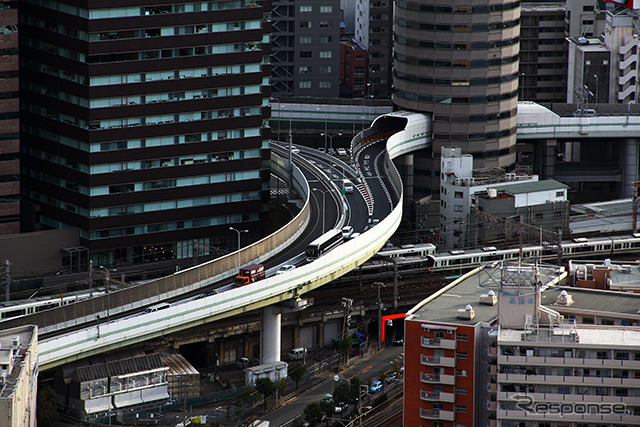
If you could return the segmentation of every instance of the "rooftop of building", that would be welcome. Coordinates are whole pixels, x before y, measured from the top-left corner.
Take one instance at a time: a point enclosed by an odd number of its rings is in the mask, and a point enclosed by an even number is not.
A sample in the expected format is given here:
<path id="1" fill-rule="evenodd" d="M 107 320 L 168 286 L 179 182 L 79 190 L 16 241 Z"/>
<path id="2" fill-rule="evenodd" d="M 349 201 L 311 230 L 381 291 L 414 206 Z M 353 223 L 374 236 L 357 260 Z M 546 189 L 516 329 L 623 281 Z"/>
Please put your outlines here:
<path id="1" fill-rule="evenodd" d="M 0 370 L 6 375 L 6 379 L 0 379 L 0 399 L 10 398 L 14 392 L 14 387 L 20 374 L 20 367 L 24 360 L 26 352 L 30 350 L 30 346 L 35 335 L 37 335 L 37 326 L 31 325 L 2 330 L 0 330 L 0 347 L 3 351 L 0 355 L 0 363 L 5 364 L 11 364 L 6 371 Z"/>
<path id="2" fill-rule="evenodd" d="M 579 280 L 595 280 L 593 273 L 593 269 L 609 269 L 609 274 L 610 288 L 614 290 L 619 289 L 636 289 L 640 290 L 640 263 L 637 261 L 617 261 L 606 259 L 604 261 L 600 260 L 571 260 L 569 264 L 569 268 L 574 277 L 574 284 Z"/>
<path id="3" fill-rule="evenodd" d="M 451 324 L 474 325 L 480 323 L 492 323 L 497 317 L 497 304 L 493 306 L 480 303 L 480 297 L 490 291 L 497 293 L 498 288 L 495 277 L 500 275 L 500 267 L 485 266 L 481 269 L 476 269 L 455 280 L 451 283 L 421 302 L 407 313 L 407 320 Z M 464 309 L 469 304 L 473 307 L 475 317 L 469 321 L 457 317 L 458 310 Z M 539 277 L 552 279 L 558 277 L 553 273 L 557 272 L 557 267 L 540 266 L 541 273 Z"/>
<path id="4" fill-rule="evenodd" d="M 500 191 L 504 191 L 513 194 L 521 194 L 544 191 L 564 189 L 568 189 L 569 186 L 553 179 L 538 181 L 529 181 L 509 184 L 500 187 Z"/>
<path id="5" fill-rule="evenodd" d="M 590 327 L 582 325 L 579 325 L 572 330 L 577 338 L 575 341 L 565 340 L 556 340 L 550 341 L 555 343 L 562 342 L 567 343 L 571 342 L 578 343 L 582 346 L 613 347 L 629 347 L 640 348 L 640 330 L 634 329 L 622 328 L 615 326 L 607 326 L 599 325 Z M 498 343 L 513 342 L 544 342 L 547 340 L 535 339 L 527 339 L 522 329 L 508 329 L 502 328 L 499 330 Z M 566 329 L 552 334 L 553 336 L 558 337 L 562 335 L 569 336 L 570 330 Z M 544 334 L 536 334 L 539 336 Z"/>
<path id="6" fill-rule="evenodd" d="M 570 228 L 572 235 L 599 232 L 604 234 L 625 231 L 631 231 L 633 226 L 632 213 L 632 198 L 627 198 L 608 201 L 582 204 L 576 204 L 571 207 L 572 213 L 578 214 L 571 217 Z"/>
<path id="7" fill-rule="evenodd" d="M 541 296 L 541 304 L 562 313 L 564 311 L 587 311 L 597 313 L 612 313 L 630 316 L 638 316 L 638 312 L 640 308 L 640 294 L 636 294 L 627 292 L 622 292 L 572 287 L 553 287 L 545 290 Z M 557 296 L 564 290 L 572 296 L 573 303 L 567 306 L 560 305 L 556 304 Z"/>
<path id="8" fill-rule="evenodd" d="M 600 38 L 596 37 L 570 37 L 566 39 L 571 43 L 575 45 L 583 51 L 588 52 L 610 52 L 610 49 L 604 44 Z"/>

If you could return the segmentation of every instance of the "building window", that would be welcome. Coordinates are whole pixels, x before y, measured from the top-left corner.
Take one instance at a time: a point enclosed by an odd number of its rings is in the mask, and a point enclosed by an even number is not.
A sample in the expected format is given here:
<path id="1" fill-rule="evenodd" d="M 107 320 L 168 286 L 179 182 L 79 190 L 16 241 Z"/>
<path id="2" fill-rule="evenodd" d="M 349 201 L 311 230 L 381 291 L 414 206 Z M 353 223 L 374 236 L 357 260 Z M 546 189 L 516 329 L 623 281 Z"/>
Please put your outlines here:
<path id="1" fill-rule="evenodd" d="M 463 192 L 455 191 L 454 193 L 454 197 L 459 199 L 463 198 Z"/>
<path id="2" fill-rule="evenodd" d="M 320 9 L 320 13 L 332 13 L 332 6 L 321 6 Z"/>
<path id="3" fill-rule="evenodd" d="M 457 334 L 457 341 L 461 341 L 465 342 L 468 341 L 468 336 L 465 334 Z"/>
<path id="4" fill-rule="evenodd" d="M 319 87 L 322 88 L 331 88 L 331 81 L 320 81 L 319 83 Z"/>
<path id="5" fill-rule="evenodd" d="M 564 193 L 563 191 L 556 191 L 556 197 L 561 197 L 565 194 Z"/>
<path id="6" fill-rule="evenodd" d="M 618 360 L 629 360 L 629 352 L 624 352 L 616 351 L 615 354 L 615 359 Z"/>
<path id="7" fill-rule="evenodd" d="M 461 205 L 454 205 L 454 212 L 463 212 L 463 206 Z"/>
<path id="8" fill-rule="evenodd" d="M 320 43 L 331 43 L 332 41 L 332 36 L 321 36 L 320 39 Z"/>
<path id="9" fill-rule="evenodd" d="M 300 28 L 307 29 L 308 29 L 312 28 L 312 24 L 311 21 L 300 21 Z"/>
<path id="10" fill-rule="evenodd" d="M 307 88 L 311 88 L 311 81 L 300 81 L 299 84 L 299 88 L 303 89 Z"/>
<path id="11" fill-rule="evenodd" d="M 321 28 L 331 28 L 331 22 L 329 21 L 320 21 L 319 26 Z"/>
<path id="12" fill-rule="evenodd" d="M 466 395 L 467 393 L 467 389 L 463 387 L 456 387 L 455 389 L 455 393 L 461 395 Z"/>
<path id="13" fill-rule="evenodd" d="M 319 57 L 325 59 L 332 58 L 332 51 L 320 51 L 319 53 Z"/>
<path id="14" fill-rule="evenodd" d="M 455 376 L 465 377 L 467 376 L 467 372 L 466 370 L 456 369 L 455 373 L 457 375 Z"/>
<path id="15" fill-rule="evenodd" d="M 322 73 L 331 73 L 332 71 L 332 66 L 330 65 L 326 65 L 328 66 L 320 66 L 319 68 L 319 72 Z"/>
<path id="16" fill-rule="evenodd" d="M 312 37 L 310 36 L 301 36 L 299 39 L 300 44 L 308 44 L 312 43 Z"/>
<path id="17" fill-rule="evenodd" d="M 300 9 L 299 9 L 301 13 L 308 13 L 312 12 L 312 6 L 308 5 L 303 5 L 305 6 L 300 6 Z"/>
<path id="18" fill-rule="evenodd" d="M 300 58 L 311 58 L 312 56 L 312 51 L 300 51 Z"/>
<path id="19" fill-rule="evenodd" d="M 302 74 L 310 73 L 311 71 L 311 67 L 309 66 L 300 66 L 299 69 L 299 73 Z"/>
<path id="20" fill-rule="evenodd" d="M 457 352 L 456 355 L 457 358 L 460 359 L 467 359 L 468 354 L 466 353 L 468 352 Z"/>
<path id="21" fill-rule="evenodd" d="M 467 410 L 466 406 L 458 405 L 456 405 L 455 408 L 455 412 L 460 413 L 466 413 L 467 411 Z"/>

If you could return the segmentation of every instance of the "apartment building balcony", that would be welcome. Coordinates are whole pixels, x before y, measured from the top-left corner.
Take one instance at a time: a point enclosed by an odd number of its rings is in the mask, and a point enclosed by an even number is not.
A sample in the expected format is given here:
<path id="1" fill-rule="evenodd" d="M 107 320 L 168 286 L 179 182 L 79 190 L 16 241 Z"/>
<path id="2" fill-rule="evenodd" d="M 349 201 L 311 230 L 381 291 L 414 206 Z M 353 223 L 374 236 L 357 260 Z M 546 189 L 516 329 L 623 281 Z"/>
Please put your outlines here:
<path id="1" fill-rule="evenodd" d="M 451 339 L 437 338 L 422 337 L 421 341 L 421 345 L 424 347 L 438 348 L 447 349 L 452 349 L 452 350 L 456 348 L 456 341 Z"/>
<path id="2" fill-rule="evenodd" d="M 550 411 L 545 412 L 518 410 L 497 409 L 497 419 L 501 421 L 513 420 L 540 421 L 545 421 L 549 422 L 556 421 L 562 423 L 598 423 L 610 425 L 640 425 L 640 416 L 625 414 L 613 414 L 609 413 L 605 414 L 589 413 L 569 413 L 569 411 L 563 412 L 557 411 L 553 413 Z"/>
<path id="3" fill-rule="evenodd" d="M 495 365 L 488 365 L 488 373 L 491 375 L 497 375 L 497 366 Z"/>
<path id="4" fill-rule="evenodd" d="M 497 347 L 490 346 L 487 350 L 488 352 L 488 356 L 491 357 L 496 358 L 497 356 Z"/>
<path id="5" fill-rule="evenodd" d="M 600 386 L 618 386 L 634 388 L 640 387 L 640 379 L 632 378 L 599 377 L 583 376 L 559 375 L 531 375 L 516 373 L 499 373 L 497 382 L 502 383 L 544 384 L 573 385 Z"/>
<path id="6" fill-rule="evenodd" d="M 487 386 L 487 391 L 488 389 L 489 393 L 494 393 L 494 395 L 497 391 L 497 384 L 495 383 L 488 383 Z"/>
<path id="7" fill-rule="evenodd" d="M 455 367 L 455 358 L 447 357 L 442 357 L 421 355 L 421 364 L 429 366 L 438 366 L 451 367 Z"/>
<path id="8" fill-rule="evenodd" d="M 516 397 L 525 395 L 531 397 L 535 402 L 548 403 L 552 402 L 565 403 L 583 403 L 587 404 L 610 403 L 612 404 L 619 403 L 630 405 L 638 405 L 638 398 L 633 396 L 626 397 L 598 395 L 594 394 L 569 394 L 547 393 L 525 392 L 517 391 L 515 392 L 497 392 L 497 400 L 502 401 L 513 402 Z"/>
<path id="9" fill-rule="evenodd" d="M 554 357 L 548 356 L 531 356 L 509 355 L 498 355 L 498 363 L 502 365 L 518 365 L 534 367 L 537 366 L 554 366 L 580 368 L 600 368 L 619 369 L 640 369 L 640 360 L 601 359 L 597 358 Z"/>
<path id="10" fill-rule="evenodd" d="M 424 390 L 420 390 L 420 397 L 422 400 L 429 401 L 445 402 L 452 403 L 455 401 L 455 395 L 452 393 L 433 391 L 428 392 Z"/>
<path id="11" fill-rule="evenodd" d="M 432 384 L 436 384 L 455 385 L 455 375 L 439 374 L 428 374 L 421 371 L 420 380 L 423 382 Z"/>
<path id="12" fill-rule="evenodd" d="M 438 410 L 429 410 L 422 408 L 420 410 L 420 417 L 426 419 L 435 420 L 450 421 L 454 421 L 454 412 L 450 411 Z"/>

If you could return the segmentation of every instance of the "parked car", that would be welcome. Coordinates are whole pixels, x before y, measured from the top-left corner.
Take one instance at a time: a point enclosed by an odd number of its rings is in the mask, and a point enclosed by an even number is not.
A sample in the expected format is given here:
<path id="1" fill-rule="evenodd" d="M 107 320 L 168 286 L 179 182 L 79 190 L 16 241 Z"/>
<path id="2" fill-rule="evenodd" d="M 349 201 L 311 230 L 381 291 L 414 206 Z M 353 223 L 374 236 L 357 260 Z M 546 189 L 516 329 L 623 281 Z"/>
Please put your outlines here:
<path id="1" fill-rule="evenodd" d="M 403 346 L 404 344 L 404 340 L 402 336 L 398 337 L 395 337 L 392 342 L 393 345 L 396 346 Z"/>
<path id="2" fill-rule="evenodd" d="M 346 149 L 342 148 L 337 148 L 337 152 L 338 156 L 347 156 L 348 153 L 347 153 Z"/>
<path id="3" fill-rule="evenodd" d="M 377 392 L 378 390 L 382 389 L 383 385 L 381 381 L 379 380 L 375 380 L 372 383 L 371 387 L 370 385 L 370 392 L 373 393 Z"/>

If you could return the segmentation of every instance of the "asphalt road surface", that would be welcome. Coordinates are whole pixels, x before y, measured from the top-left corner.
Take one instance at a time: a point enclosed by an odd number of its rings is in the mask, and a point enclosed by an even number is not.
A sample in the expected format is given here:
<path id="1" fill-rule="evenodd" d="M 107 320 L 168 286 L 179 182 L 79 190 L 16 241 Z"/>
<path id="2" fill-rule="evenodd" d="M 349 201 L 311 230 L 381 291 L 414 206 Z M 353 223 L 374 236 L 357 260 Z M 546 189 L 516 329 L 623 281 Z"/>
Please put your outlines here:
<path id="1" fill-rule="evenodd" d="M 358 376 L 362 384 L 366 384 L 371 379 L 377 378 L 382 370 L 388 371 L 393 369 L 395 360 L 398 360 L 400 354 L 404 352 L 404 346 L 398 347 L 388 347 L 368 358 L 355 357 L 350 359 L 348 368 L 338 374 L 341 379 L 335 383 L 336 386 L 344 380 L 348 380 L 354 376 Z M 270 421 L 272 427 L 285 427 L 290 425 L 296 417 L 300 416 L 304 417 L 303 412 L 305 407 L 310 403 L 315 402 L 319 402 L 324 395 L 332 392 L 333 383 L 334 372 L 329 372 L 325 374 L 327 379 L 317 386 L 302 393 L 298 397 L 279 408 L 265 415 L 260 416 L 259 419 L 263 420 Z"/>

